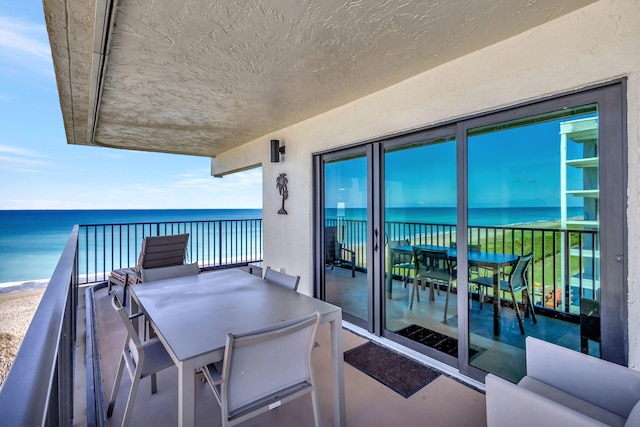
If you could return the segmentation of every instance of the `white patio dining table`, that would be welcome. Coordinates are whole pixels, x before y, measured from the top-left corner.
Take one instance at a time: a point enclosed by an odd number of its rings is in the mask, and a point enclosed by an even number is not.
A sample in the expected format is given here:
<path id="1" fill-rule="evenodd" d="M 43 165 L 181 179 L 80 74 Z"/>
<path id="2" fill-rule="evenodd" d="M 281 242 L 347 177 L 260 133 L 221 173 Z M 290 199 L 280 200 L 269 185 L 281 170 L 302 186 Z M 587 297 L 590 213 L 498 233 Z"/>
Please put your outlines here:
<path id="1" fill-rule="evenodd" d="M 270 284 L 260 278 L 237 269 L 227 269 L 197 275 L 145 283 L 131 287 L 132 302 L 138 305 L 145 314 L 163 344 L 178 367 L 178 400 L 179 426 L 195 426 L 195 371 L 206 364 L 222 360 L 228 332 L 240 333 L 258 329 L 296 318 L 317 311 L 321 314 L 321 323 L 329 323 L 331 328 L 331 345 L 333 372 L 334 426 L 346 425 L 345 406 L 343 354 L 341 326 L 342 317 L 340 308 L 320 300 Z"/>

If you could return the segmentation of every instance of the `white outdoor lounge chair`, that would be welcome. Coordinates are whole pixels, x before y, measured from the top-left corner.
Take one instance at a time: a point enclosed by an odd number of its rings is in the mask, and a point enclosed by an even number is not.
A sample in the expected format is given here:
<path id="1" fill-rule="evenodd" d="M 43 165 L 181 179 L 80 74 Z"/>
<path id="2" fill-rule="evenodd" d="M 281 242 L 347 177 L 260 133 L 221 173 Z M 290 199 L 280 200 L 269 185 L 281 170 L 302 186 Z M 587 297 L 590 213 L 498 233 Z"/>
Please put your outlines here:
<path id="1" fill-rule="evenodd" d="M 115 293 L 123 305 L 127 304 L 126 298 L 128 286 L 138 283 L 143 280 L 141 275 L 143 269 L 151 269 L 172 266 L 182 265 L 185 261 L 189 234 L 177 234 L 179 235 L 159 236 L 150 236 L 145 238 L 142 243 L 141 251 L 138 258 L 138 262 L 136 268 L 123 268 L 112 271 L 109 277 L 108 288 L 108 293 Z"/>
<path id="2" fill-rule="evenodd" d="M 509 426 L 536 427 L 543 425 L 552 427 L 577 426 L 616 426 L 625 427 L 640 426 L 640 375 L 638 371 L 531 337 L 526 337 L 526 354 L 527 374 L 517 385 L 489 373 L 485 378 L 487 423 L 488 427 L 505 427 Z"/>

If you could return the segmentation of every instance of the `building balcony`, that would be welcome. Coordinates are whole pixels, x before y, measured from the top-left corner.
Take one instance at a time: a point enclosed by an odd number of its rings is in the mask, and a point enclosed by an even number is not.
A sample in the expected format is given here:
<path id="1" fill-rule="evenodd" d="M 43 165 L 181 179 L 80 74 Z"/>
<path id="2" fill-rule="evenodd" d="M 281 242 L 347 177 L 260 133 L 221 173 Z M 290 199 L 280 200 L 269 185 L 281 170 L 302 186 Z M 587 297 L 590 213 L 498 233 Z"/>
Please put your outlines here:
<path id="1" fill-rule="evenodd" d="M 0 414 L 11 425 L 120 425 L 130 381 L 124 376 L 113 416 L 106 418 L 106 408 L 125 334 L 124 330 L 110 304 L 104 276 L 89 283 L 88 278 L 100 275 L 88 265 L 101 266 L 96 255 L 88 256 L 87 236 L 95 232 L 75 226 L 0 395 Z M 412 345 L 375 336 L 348 323 L 343 323 L 343 339 L 345 352 L 371 340 L 442 372 L 439 377 L 409 397 L 404 397 L 348 364 L 344 364 L 347 426 L 419 425 L 428 424 L 447 426 L 486 425 L 483 383 L 462 376 L 451 366 L 423 355 Z M 177 426 L 178 413 L 177 386 L 177 368 L 171 368 L 158 374 L 158 394 L 150 394 L 148 378 L 142 380 L 137 396 L 131 425 Z M 320 327 L 317 339 L 319 346 L 314 352 L 323 425 L 334 425 L 331 375 L 326 374 L 331 368 L 331 350 L 328 326 Z M 262 425 L 312 425 L 311 399 L 302 398 L 267 413 L 254 421 Z M 220 409 L 207 384 L 198 381 L 196 393 L 196 418 L 198 425 L 219 425 Z M 366 279 L 365 268 L 359 264 L 354 276 L 350 268 L 326 268 L 327 280 L 332 281 L 338 290 Z M 409 287 L 404 287 L 401 276 L 392 277 L 393 296 L 388 310 L 406 313 Z M 567 336 L 561 331 L 579 327 L 576 323 L 559 316 L 539 316 L 540 330 L 556 331 L 558 336 Z M 489 336 L 483 338 L 486 350 L 482 356 L 489 362 L 497 352 L 522 351 L 516 344 Z M 426 322 L 442 302 L 423 299 L 405 319 L 409 323 Z M 220 255 L 217 259 L 227 259 L 228 264 L 209 266 L 213 269 L 225 267 L 242 268 L 250 275 L 248 263 L 260 260 L 251 257 L 240 259 Z M 191 235 L 199 242 L 199 249 L 191 249 L 192 256 L 198 258 L 208 250 L 196 233 Z M 522 367 L 511 367 L 504 377 L 522 375 Z M 366 299 L 366 295 L 349 294 L 351 300 Z M 455 308 L 457 296 L 454 292 L 450 305 Z M 472 310 L 477 310 L 477 300 L 471 298 Z M 102 260 L 113 258 L 102 250 Z M 497 371 L 490 363 L 484 367 L 489 371 Z M 105 242 L 104 235 L 95 241 Z M 542 315 L 545 307 L 537 307 Z M 490 309 L 483 312 L 490 317 Z"/>

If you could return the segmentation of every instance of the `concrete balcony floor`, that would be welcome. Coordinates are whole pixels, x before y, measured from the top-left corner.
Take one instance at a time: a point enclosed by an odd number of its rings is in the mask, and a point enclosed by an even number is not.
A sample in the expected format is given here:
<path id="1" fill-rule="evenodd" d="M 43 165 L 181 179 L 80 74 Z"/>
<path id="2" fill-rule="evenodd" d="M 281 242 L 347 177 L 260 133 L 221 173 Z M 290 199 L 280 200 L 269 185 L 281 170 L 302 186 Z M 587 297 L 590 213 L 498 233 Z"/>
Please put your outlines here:
<path id="1" fill-rule="evenodd" d="M 480 392 L 444 374 L 408 398 L 403 397 L 360 371 L 344 363 L 347 425 L 351 427 L 436 425 L 441 426 L 486 426 L 485 405 L 485 396 Z M 177 388 L 177 369 L 172 367 L 158 374 L 158 393 L 151 395 L 150 390 L 150 378 L 142 379 L 135 401 L 131 425 L 176 426 L 178 421 Z M 103 288 L 95 292 L 95 313 L 97 320 L 103 383 L 105 401 L 109 398 L 125 336 L 124 328 L 111 307 L 107 291 Z M 319 328 L 317 340 L 320 346 L 313 351 L 320 406 L 322 425 L 333 426 L 333 403 L 331 375 L 330 332 L 328 325 L 323 325 Z M 310 396 L 304 396 L 241 424 L 248 426 L 301 426 L 314 425 Z M 206 383 L 198 381 L 196 387 L 196 425 L 216 426 L 221 424 L 219 407 L 210 388 Z M 130 381 L 125 372 L 120 388 L 113 416 L 108 419 L 108 426 L 118 426 L 121 422 L 130 385 Z M 345 351 L 366 342 L 364 338 L 343 328 L 343 345 Z"/>

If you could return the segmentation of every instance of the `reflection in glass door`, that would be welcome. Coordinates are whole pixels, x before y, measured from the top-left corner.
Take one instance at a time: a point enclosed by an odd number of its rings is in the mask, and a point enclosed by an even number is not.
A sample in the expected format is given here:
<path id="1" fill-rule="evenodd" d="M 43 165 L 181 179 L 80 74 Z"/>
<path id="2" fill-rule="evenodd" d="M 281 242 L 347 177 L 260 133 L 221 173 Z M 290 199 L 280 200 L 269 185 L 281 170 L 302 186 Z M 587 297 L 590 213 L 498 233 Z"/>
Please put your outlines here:
<path id="1" fill-rule="evenodd" d="M 384 154 L 384 169 L 385 267 L 384 329 L 396 334 L 396 339 L 425 353 L 450 363 L 458 357 L 457 324 L 457 276 L 455 246 L 456 242 L 457 200 L 456 142 L 454 136 L 449 136 L 386 148 Z"/>
<path id="2" fill-rule="evenodd" d="M 599 308 L 600 304 L 599 209 L 598 110 L 595 104 L 469 129 L 468 134 L 468 245 L 477 247 L 477 253 L 469 251 L 469 263 L 476 268 L 470 279 L 469 332 L 470 365 L 516 382 L 525 374 L 525 336 L 532 336 L 596 356 L 600 353 Z"/>
<path id="3" fill-rule="evenodd" d="M 367 205 L 368 201 L 367 180 L 367 158 L 365 153 L 324 162 L 324 248 L 324 295 L 327 302 L 340 306 L 347 320 L 366 328 L 369 320 L 370 295 L 367 274 Z"/>

